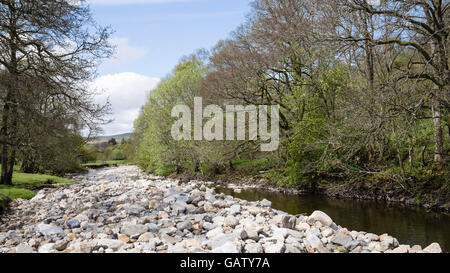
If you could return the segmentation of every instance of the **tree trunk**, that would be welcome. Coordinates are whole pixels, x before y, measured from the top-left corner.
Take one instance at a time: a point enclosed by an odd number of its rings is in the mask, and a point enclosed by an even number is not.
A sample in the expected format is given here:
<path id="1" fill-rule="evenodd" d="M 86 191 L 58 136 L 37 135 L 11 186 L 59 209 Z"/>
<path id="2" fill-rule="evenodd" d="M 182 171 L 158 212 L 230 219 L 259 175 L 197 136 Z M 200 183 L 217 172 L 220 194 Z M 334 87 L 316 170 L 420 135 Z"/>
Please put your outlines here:
<path id="1" fill-rule="evenodd" d="M 37 165 L 36 165 L 34 157 L 31 155 L 31 151 L 30 153 L 25 155 L 22 161 L 21 168 L 20 167 L 21 172 L 26 173 L 28 173 L 32 174 L 33 173 L 37 173 L 38 171 Z"/>
<path id="2" fill-rule="evenodd" d="M 12 179 L 9 179 L 8 172 L 8 158 L 9 148 L 8 127 L 9 117 L 11 92 L 9 91 L 7 95 L 3 109 L 2 126 L 0 132 L 2 139 L 3 142 L 1 156 L 1 165 L 2 163 L 1 173 L 0 184 L 7 185 L 12 185 Z"/>
<path id="3" fill-rule="evenodd" d="M 18 132 L 17 134 L 18 128 L 18 108 L 16 96 L 14 91 L 13 90 L 11 97 L 12 104 L 10 108 L 11 108 L 11 116 L 10 137 L 10 141 L 9 141 L 11 145 L 10 150 L 8 157 L 7 180 L 8 182 L 9 180 L 12 185 L 12 181 L 15 163 L 16 163 L 16 154 L 18 142 L 17 139 Z M 14 87 L 14 82 L 13 85 Z"/>
<path id="4" fill-rule="evenodd" d="M 421 153 L 421 157 L 422 167 L 426 167 L 425 154 L 426 150 L 426 146 L 423 146 Z"/>
<path id="5" fill-rule="evenodd" d="M 440 103 L 437 97 L 433 95 L 432 104 L 432 114 L 434 126 L 434 142 L 435 147 L 434 156 L 434 162 L 438 164 L 442 164 L 443 160 L 443 138 L 442 121 L 442 117 Z"/>

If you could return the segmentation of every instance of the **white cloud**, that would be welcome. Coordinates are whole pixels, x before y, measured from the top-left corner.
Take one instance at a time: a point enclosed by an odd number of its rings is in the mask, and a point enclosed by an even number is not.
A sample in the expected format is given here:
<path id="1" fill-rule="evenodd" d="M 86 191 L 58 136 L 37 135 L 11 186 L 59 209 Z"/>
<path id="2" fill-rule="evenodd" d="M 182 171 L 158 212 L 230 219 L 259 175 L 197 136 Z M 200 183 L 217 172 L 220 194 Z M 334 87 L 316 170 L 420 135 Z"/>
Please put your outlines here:
<path id="1" fill-rule="evenodd" d="M 105 103 L 109 97 L 113 113 L 112 118 L 115 120 L 110 124 L 103 127 L 105 135 L 111 135 L 131 132 L 133 129 L 133 122 L 138 117 L 140 109 L 145 103 L 149 92 L 156 87 L 160 80 L 159 78 L 152 78 L 140 74 L 129 72 L 113 74 L 101 76 L 92 83 L 92 88 L 104 92 L 96 97 L 96 103 Z"/>
<path id="2" fill-rule="evenodd" d="M 110 40 L 112 45 L 116 47 L 116 51 L 113 57 L 104 64 L 106 66 L 117 66 L 117 65 L 138 60 L 143 57 L 148 53 L 147 49 L 130 45 L 130 42 L 128 38 L 115 37 Z"/>
<path id="3" fill-rule="evenodd" d="M 96 5 L 117 5 L 136 4 L 145 4 L 164 3 L 182 2 L 191 1 L 189 0 L 91 0 L 87 1 L 91 4 Z"/>

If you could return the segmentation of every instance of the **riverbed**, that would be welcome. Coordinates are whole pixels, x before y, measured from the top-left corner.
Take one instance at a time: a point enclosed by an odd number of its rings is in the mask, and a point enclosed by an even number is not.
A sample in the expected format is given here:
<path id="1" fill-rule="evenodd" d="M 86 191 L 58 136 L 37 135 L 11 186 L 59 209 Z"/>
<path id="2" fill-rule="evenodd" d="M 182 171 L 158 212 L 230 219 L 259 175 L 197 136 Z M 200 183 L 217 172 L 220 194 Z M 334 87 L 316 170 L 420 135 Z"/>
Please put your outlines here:
<path id="1" fill-rule="evenodd" d="M 16 200 L 12 202 L 9 210 L 0 216 L 0 253 L 235 253 L 442 253 L 439 243 L 419 244 L 420 238 L 407 237 L 405 241 L 395 238 L 389 227 L 397 217 L 397 226 L 402 227 L 402 221 L 413 214 L 408 211 L 404 217 L 397 209 L 392 216 L 386 210 L 364 206 L 359 203 L 351 206 L 326 200 L 302 198 L 243 191 L 237 198 L 214 189 L 214 182 L 195 180 L 181 183 L 177 180 L 144 174 L 137 166 L 121 166 L 114 168 L 101 169 L 73 177 L 77 184 L 43 189 L 31 200 Z M 434 235 L 446 229 L 449 220 L 442 220 L 432 232 L 427 224 L 422 227 L 425 232 L 412 227 L 412 234 Z M 366 230 L 361 231 L 355 225 L 363 223 Z M 377 233 L 367 232 L 377 228 Z M 369 218 L 360 218 L 365 213 Z M 447 242 L 437 238 L 438 242 Z M 407 230 L 412 225 L 406 225 Z"/>

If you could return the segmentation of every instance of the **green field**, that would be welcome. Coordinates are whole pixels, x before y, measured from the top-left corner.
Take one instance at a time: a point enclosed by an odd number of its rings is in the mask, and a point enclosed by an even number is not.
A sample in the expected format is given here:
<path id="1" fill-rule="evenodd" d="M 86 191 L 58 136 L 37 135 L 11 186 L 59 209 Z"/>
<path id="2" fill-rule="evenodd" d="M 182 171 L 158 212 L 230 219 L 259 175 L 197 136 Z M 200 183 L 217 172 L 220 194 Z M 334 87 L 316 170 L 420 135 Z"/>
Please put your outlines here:
<path id="1" fill-rule="evenodd" d="M 13 185 L 11 186 L 0 185 L 0 211 L 5 208 L 8 201 L 16 199 L 25 199 L 29 200 L 35 196 L 34 190 L 36 190 L 47 187 L 54 187 L 58 185 L 69 184 L 73 184 L 76 182 L 69 179 L 43 174 L 28 174 L 22 173 L 15 171 L 13 175 Z"/>

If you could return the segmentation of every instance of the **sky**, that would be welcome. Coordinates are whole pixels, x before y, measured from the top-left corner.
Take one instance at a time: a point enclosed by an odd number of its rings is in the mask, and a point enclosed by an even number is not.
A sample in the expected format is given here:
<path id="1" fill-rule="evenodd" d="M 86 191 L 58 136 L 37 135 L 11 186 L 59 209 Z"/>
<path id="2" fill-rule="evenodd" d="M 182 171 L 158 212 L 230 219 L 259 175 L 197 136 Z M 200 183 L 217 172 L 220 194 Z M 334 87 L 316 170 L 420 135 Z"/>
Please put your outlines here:
<path id="1" fill-rule="evenodd" d="M 96 98 L 96 103 L 102 103 L 109 99 L 112 107 L 114 121 L 103 127 L 103 135 L 112 135 L 133 132 L 133 121 L 137 118 L 140 109 L 145 103 L 149 92 L 156 87 L 161 78 L 169 74 L 183 56 L 188 55 L 202 48 L 210 49 L 219 41 L 226 38 L 241 24 L 245 22 L 245 16 L 250 11 L 249 0 L 90 0 L 91 10 L 96 21 L 103 26 L 110 26 L 115 31 L 110 41 L 116 48 L 116 54 L 112 59 L 104 61 L 99 68 L 99 77 L 91 84 L 94 89 L 104 92 Z"/>

